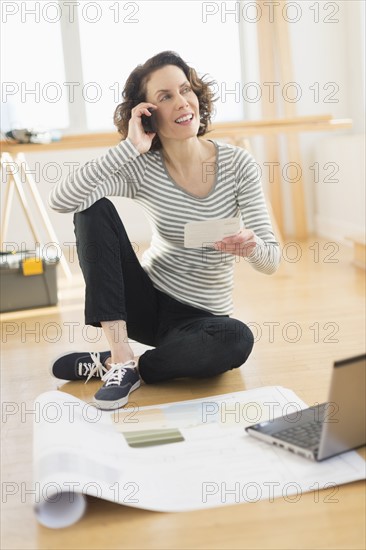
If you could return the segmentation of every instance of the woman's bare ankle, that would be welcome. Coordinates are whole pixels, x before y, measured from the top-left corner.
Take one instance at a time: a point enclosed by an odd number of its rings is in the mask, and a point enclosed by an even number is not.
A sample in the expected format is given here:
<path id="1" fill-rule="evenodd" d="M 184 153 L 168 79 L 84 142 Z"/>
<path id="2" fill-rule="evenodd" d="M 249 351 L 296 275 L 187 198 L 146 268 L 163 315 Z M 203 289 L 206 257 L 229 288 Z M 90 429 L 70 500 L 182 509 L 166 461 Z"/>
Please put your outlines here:
<path id="1" fill-rule="evenodd" d="M 106 362 L 106 364 L 122 364 L 134 359 L 134 358 L 133 354 L 112 354 L 112 356 Z"/>
<path id="2" fill-rule="evenodd" d="M 112 321 L 101 321 L 101 325 L 110 346 L 111 357 L 107 359 L 105 363 L 107 367 L 112 364 L 122 364 L 134 359 L 134 354 L 128 342 L 128 338 L 126 321 L 122 320 L 116 320 Z"/>
<path id="3" fill-rule="evenodd" d="M 114 361 L 112 360 L 112 356 L 110 356 L 105 360 L 104 365 L 109 369 L 112 363 L 124 363 L 128 361 L 133 360 L 135 361 L 137 370 L 138 370 L 140 356 L 129 356 L 127 357 L 129 358 L 118 361 Z"/>

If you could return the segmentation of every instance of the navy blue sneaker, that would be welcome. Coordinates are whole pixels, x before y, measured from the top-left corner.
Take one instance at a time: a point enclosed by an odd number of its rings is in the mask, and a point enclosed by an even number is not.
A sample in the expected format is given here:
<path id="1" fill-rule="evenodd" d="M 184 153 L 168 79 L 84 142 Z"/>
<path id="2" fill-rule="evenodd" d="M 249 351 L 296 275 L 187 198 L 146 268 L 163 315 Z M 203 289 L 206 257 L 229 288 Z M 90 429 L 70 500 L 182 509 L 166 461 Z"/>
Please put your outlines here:
<path id="1" fill-rule="evenodd" d="M 65 380 L 85 380 L 85 384 L 92 378 L 97 378 L 101 379 L 108 370 L 105 364 L 106 359 L 111 356 L 110 350 L 104 352 L 89 353 L 87 352 L 75 352 L 64 355 L 55 360 L 50 368 L 51 374 L 57 378 Z"/>
<path id="2" fill-rule="evenodd" d="M 96 393 L 94 397 L 94 403 L 98 408 L 108 410 L 117 409 L 125 405 L 128 401 L 129 394 L 140 386 L 140 379 L 138 371 L 136 368 L 137 364 L 134 360 L 130 360 L 124 363 L 112 363 L 110 369 L 101 379 L 106 382 Z"/>

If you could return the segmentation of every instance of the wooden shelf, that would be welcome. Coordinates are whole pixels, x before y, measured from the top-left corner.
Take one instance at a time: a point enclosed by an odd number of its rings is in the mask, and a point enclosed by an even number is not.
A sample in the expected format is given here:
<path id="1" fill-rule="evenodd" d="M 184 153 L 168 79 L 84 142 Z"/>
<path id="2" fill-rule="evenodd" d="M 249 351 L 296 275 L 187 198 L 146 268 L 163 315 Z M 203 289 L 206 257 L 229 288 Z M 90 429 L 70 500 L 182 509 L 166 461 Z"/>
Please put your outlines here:
<path id="1" fill-rule="evenodd" d="M 337 130 L 352 127 L 352 119 L 333 119 L 331 115 L 311 115 L 288 118 L 248 121 L 225 122 L 213 124 L 209 128 L 209 132 L 204 136 L 206 139 L 227 137 L 232 138 L 238 138 L 256 135 L 275 135 L 281 133 L 313 132 L 322 131 Z M 60 141 L 56 141 L 48 144 L 16 144 L 6 141 L 0 141 L 0 151 L 15 154 L 19 152 L 23 153 L 75 149 L 80 148 L 90 148 L 111 147 L 118 144 L 121 140 L 121 136 L 116 132 L 93 133 L 72 135 L 64 136 Z"/>

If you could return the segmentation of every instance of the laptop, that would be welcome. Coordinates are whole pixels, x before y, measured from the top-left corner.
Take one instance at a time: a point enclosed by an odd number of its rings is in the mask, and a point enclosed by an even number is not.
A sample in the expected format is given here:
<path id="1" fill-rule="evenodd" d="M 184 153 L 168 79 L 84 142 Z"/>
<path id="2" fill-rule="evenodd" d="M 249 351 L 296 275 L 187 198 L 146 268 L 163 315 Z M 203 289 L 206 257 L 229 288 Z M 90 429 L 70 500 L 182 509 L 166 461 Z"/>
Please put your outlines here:
<path id="1" fill-rule="evenodd" d="M 327 402 L 271 420 L 248 426 L 245 429 L 248 434 L 259 439 L 310 459 L 320 461 L 366 444 L 365 415 L 365 401 L 366 387 L 365 382 L 366 360 L 366 354 L 334 362 L 329 398 Z"/>

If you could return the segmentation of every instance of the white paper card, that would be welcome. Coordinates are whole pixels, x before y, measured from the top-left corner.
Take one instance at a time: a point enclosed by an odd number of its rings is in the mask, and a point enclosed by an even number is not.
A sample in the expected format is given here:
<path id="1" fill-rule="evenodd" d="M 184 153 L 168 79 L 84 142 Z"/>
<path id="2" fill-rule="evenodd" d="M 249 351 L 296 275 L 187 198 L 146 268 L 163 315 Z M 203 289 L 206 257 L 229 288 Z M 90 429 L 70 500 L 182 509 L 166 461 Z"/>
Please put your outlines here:
<path id="1" fill-rule="evenodd" d="M 201 221 L 190 222 L 185 225 L 184 230 L 184 248 L 201 248 L 205 246 L 211 246 L 214 242 L 219 241 L 226 237 L 236 234 L 240 229 L 240 220 L 237 216 L 232 218 L 220 219 L 216 219 Z"/>

